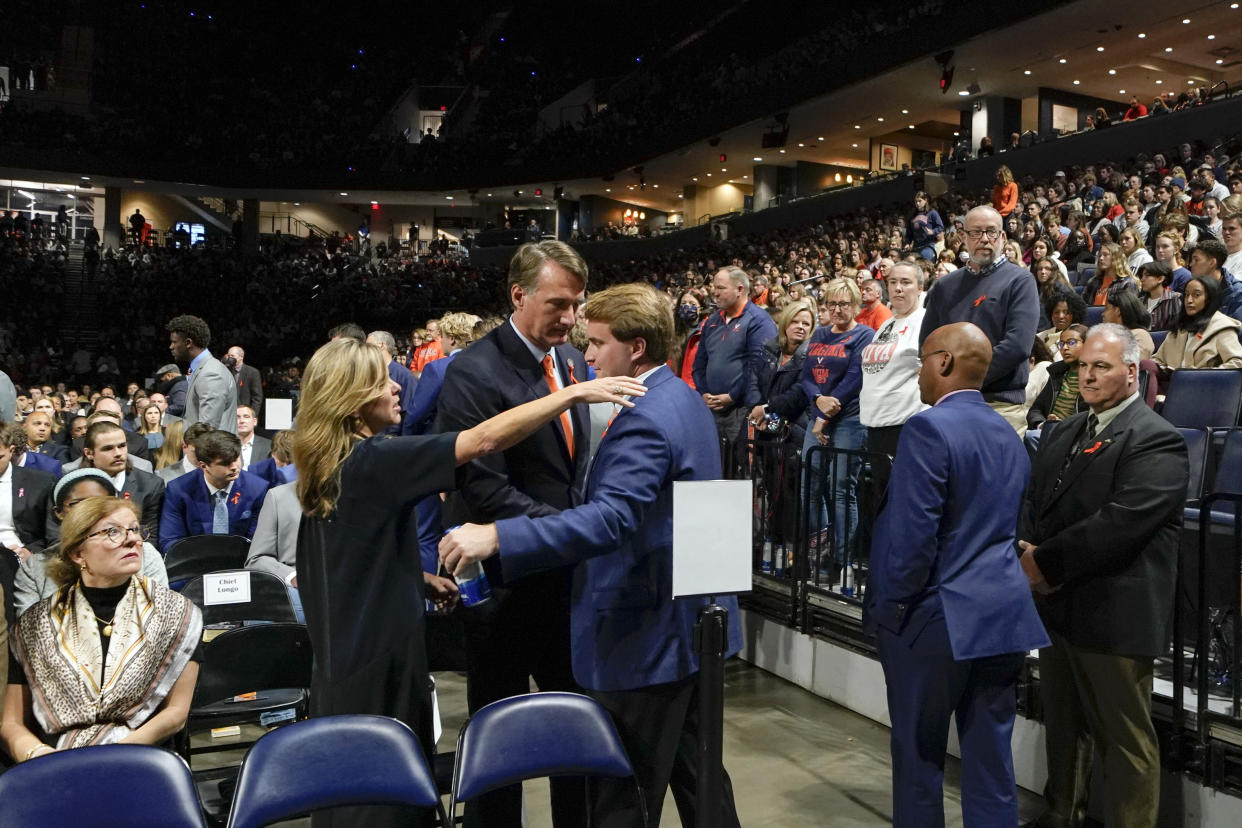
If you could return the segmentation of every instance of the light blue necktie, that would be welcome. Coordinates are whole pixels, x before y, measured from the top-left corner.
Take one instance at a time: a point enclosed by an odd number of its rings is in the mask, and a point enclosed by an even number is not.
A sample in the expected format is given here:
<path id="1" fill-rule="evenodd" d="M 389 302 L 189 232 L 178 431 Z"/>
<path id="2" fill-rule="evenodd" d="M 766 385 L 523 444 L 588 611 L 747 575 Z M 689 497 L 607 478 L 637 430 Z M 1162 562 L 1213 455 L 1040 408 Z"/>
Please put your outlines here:
<path id="1" fill-rule="evenodd" d="M 217 491 L 214 496 L 215 502 L 213 513 L 212 534 L 229 534 L 229 518 L 226 500 L 227 496 L 227 492 L 223 491 Z"/>

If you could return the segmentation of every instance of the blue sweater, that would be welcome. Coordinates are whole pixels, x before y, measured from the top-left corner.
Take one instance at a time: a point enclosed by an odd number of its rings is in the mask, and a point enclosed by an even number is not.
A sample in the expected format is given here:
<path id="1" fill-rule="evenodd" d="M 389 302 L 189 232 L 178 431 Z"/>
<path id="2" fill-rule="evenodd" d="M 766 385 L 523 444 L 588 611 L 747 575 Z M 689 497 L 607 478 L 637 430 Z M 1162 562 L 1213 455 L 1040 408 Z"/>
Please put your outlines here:
<path id="1" fill-rule="evenodd" d="M 811 403 L 810 412 L 814 418 L 828 419 L 815 404 L 816 396 L 833 396 L 843 405 L 840 411 L 832 420 L 839 422 L 847 417 L 859 415 L 859 395 L 862 383 L 861 359 L 863 350 L 873 339 L 876 331 L 865 325 L 857 324 L 850 331 L 835 333 L 830 326 L 818 328 L 811 337 L 802 371 L 802 387 Z"/>
<path id="2" fill-rule="evenodd" d="M 755 361 L 762 358 L 764 344 L 777 335 L 776 325 L 764 310 L 747 301 L 741 313 L 733 319 L 726 319 L 723 311 L 714 312 L 705 319 L 701 327 L 701 335 L 692 370 L 695 387 L 701 394 L 729 394 L 735 405 L 744 405 L 749 408 L 761 401 L 748 397 L 749 375 Z"/>
<path id="3" fill-rule="evenodd" d="M 978 274 L 968 268 L 961 268 L 942 277 L 926 298 L 926 311 L 920 334 L 920 349 L 930 333 L 945 325 L 957 322 L 970 322 L 981 328 L 993 346 L 993 357 L 981 390 L 986 400 L 1015 404 L 1025 403 L 1025 388 L 1029 372 L 1029 357 L 1037 330 L 1040 307 L 1036 283 L 1030 271 L 1007 260 L 1002 260 Z"/>

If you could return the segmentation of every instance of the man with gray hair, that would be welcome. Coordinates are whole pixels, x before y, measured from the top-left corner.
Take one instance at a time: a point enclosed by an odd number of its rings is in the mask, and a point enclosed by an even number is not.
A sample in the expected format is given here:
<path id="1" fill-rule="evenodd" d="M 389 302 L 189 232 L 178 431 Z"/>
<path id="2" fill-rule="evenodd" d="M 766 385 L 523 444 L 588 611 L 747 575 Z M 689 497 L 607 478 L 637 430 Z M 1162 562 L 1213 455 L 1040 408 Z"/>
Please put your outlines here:
<path id="1" fill-rule="evenodd" d="M 1144 404 L 1138 392 L 1139 347 L 1132 333 L 1118 324 L 1098 324 L 1090 330 L 1080 356 L 1080 394 L 1091 408 L 1062 421 L 1043 441 L 1036 456 L 1017 535 L 1021 561 L 1052 643 L 1039 653 L 1048 774 L 1045 811 L 1038 826 L 1080 825 L 1085 817 L 1093 750 L 1103 765 L 1104 824 L 1141 828 L 1155 827 L 1159 803 L 1160 751 L 1150 715 L 1154 660 L 1166 651 L 1173 608 L 1178 547 L 1188 475 L 1187 444 L 1174 427 Z"/>
<path id="2" fill-rule="evenodd" d="M 926 298 L 926 311 L 920 334 L 920 348 L 932 331 L 952 322 L 970 322 L 984 331 L 993 345 L 993 358 L 981 390 L 985 400 L 1022 435 L 1026 430 L 1025 389 L 1029 371 L 1028 360 L 1038 324 L 1040 306 L 1036 284 L 1029 271 L 1019 262 L 1009 262 L 1003 254 L 1004 236 L 1001 216 L 992 206 L 978 206 L 966 213 L 964 225 L 969 262 L 965 266 L 942 277 Z"/>
<path id="3" fill-rule="evenodd" d="M 389 331 L 377 330 L 367 334 L 367 343 L 377 346 L 383 354 L 388 370 L 389 377 L 400 386 L 400 399 L 402 419 L 400 423 L 389 428 L 385 433 L 392 435 L 406 435 L 413 434 L 414 423 L 411 416 L 415 392 L 418 382 L 409 369 L 399 363 L 394 357 L 396 350 L 396 341 Z"/>
<path id="4" fill-rule="evenodd" d="M 715 275 L 712 288 L 718 309 L 702 322 L 699 347 L 694 360 L 692 372 L 693 384 L 711 411 L 720 437 L 731 442 L 724 472 L 727 477 L 734 477 L 745 464 L 747 449 L 747 414 L 761 399 L 747 397 L 752 364 L 762 355 L 764 343 L 777 336 L 776 327 L 770 316 L 748 300 L 750 281 L 748 274 L 738 266 L 721 268 Z"/>

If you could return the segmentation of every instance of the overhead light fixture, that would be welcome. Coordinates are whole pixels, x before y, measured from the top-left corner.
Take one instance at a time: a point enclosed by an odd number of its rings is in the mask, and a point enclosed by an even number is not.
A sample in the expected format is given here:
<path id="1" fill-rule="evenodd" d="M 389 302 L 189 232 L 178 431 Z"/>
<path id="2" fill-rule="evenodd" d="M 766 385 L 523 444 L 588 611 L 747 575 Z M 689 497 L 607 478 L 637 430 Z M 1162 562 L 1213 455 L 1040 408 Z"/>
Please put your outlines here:
<path id="1" fill-rule="evenodd" d="M 722 173 L 723 172 L 727 172 L 727 168 L 721 168 Z"/>
<path id="2" fill-rule="evenodd" d="M 609 193 L 611 192 L 611 188 L 607 188 L 606 187 L 605 192 Z"/>
<path id="3" fill-rule="evenodd" d="M 842 175 L 838 172 L 836 174 L 835 172 L 834 180 L 839 183 L 842 179 Z"/>
<path id="4" fill-rule="evenodd" d="M 966 97 L 970 94 L 968 91 L 964 90 L 959 90 L 958 95 L 962 97 Z"/>
<path id="5" fill-rule="evenodd" d="M 1187 25 L 1191 23 L 1191 19 L 1185 17 L 1182 21 L 1183 25 Z"/>
<path id="6" fill-rule="evenodd" d="M 1024 69 L 1024 75 L 1028 76 L 1032 74 L 1032 72 L 1030 69 L 1026 69 L 1025 71 Z"/>
<path id="7" fill-rule="evenodd" d="M 448 195 L 450 196 L 446 196 L 446 199 L 452 201 L 450 200 L 454 200 L 454 196 Z M 371 202 L 374 204 L 375 204 L 375 202 Z"/>
<path id="8" fill-rule="evenodd" d="M 915 129 L 915 125 L 913 124 L 911 124 L 907 126 L 910 129 Z"/>
<path id="9" fill-rule="evenodd" d="M 89 181 L 92 179 L 88 176 L 81 176 L 81 180 L 85 181 Z"/>
<path id="10" fill-rule="evenodd" d="M 1059 59 L 1059 63 L 1061 64 L 1065 64 L 1067 63 L 1067 59 L 1063 57 Z"/>
<path id="11" fill-rule="evenodd" d="M 1167 53 L 1171 53 L 1174 49 L 1171 47 L 1167 47 L 1163 50 Z"/>
<path id="12" fill-rule="evenodd" d="M 883 122 L 885 118 L 881 117 L 877 117 L 877 121 L 879 122 Z"/>
<path id="13" fill-rule="evenodd" d="M 706 173 L 706 177 L 712 177 L 712 173 L 708 172 L 710 173 Z"/>
<path id="14" fill-rule="evenodd" d="M 1160 85 L 1164 82 L 1160 79 L 1157 79 L 1155 82 L 1156 85 Z"/>
<path id="15" fill-rule="evenodd" d="M 1220 65 L 1224 63 L 1223 59 L 1217 59 L 1216 62 L 1216 64 Z"/>
<path id="16" fill-rule="evenodd" d="M 348 193 L 346 192 L 340 192 L 339 195 L 343 197 L 348 196 Z"/>
<path id="17" fill-rule="evenodd" d="M 861 125 L 857 124 L 855 124 L 854 127 L 856 130 L 860 130 L 861 129 Z"/>
<path id="18" fill-rule="evenodd" d="M 1140 33 L 1136 36 L 1140 39 L 1142 39 L 1146 38 L 1146 33 Z"/>
<path id="19" fill-rule="evenodd" d="M 640 211 L 638 215 L 639 219 L 641 220 L 645 220 L 645 212 Z"/>
<path id="20" fill-rule="evenodd" d="M 624 217 L 628 218 L 631 217 L 631 209 L 627 208 L 624 212 Z"/>
<path id="21" fill-rule="evenodd" d="M 1126 90 L 1124 89 L 1120 89 L 1119 92 L 1119 94 L 1126 94 Z"/>
<path id="22" fill-rule="evenodd" d="M 1116 75 L 1116 71 L 1115 69 L 1111 69 L 1107 71 L 1109 75 Z"/>
<path id="23" fill-rule="evenodd" d="M 820 142 L 824 142 L 825 140 L 825 138 L 821 136 L 816 139 Z"/>
<path id="24" fill-rule="evenodd" d="M 786 150 L 784 149 L 780 149 L 779 152 L 781 154 L 786 154 Z"/>
<path id="25" fill-rule="evenodd" d="M 801 141 L 798 145 L 799 148 L 803 148 L 805 147 L 805 143 L 801 143 Z"/>
<path id="26" fill-rule="evenodd" d="M 851 144 L 852 148 L 858 148 L 859 145 L 856 143 Z"/>
<path id="27" fill-rule="evenodd" d="M 755 162 L 762 162 L 762 157 L 756 156 L 751 159 Z"/>
<path id="28" fill-rule="evenodd" d="M 18 193 L 33 201 L 37 198 L 31 193 L 24 190 L 19 189 Z"/>
<path id="29" fill-rule="evenodd" d="M 1076 79 L 1074 80 L 1073 81 L 1073 85 L 1080 85 L 1080 81 Z"/>
<path id="30" fill-rule="evenodd" d="M 1097 46 L 1097 52 L 1102 52 L 1105 50 L 1103 46 Z"/>
<path id="31" fill-rule="evenodd" d="M 374 206 L 378 205 L 378 201 L 373 200 L 369 203 L 373 206 Z M 451 198 L 451 196 L 448 197 Z"/>
<path id="32" fill-rule="evenodd" d="M 851 174 L 847 174 L 846 178 L 846 182 L 848 183 L 852 183 L 853 181 L 853 177 Z"/>
<path id="33" fill-rule="evenodd" d="M 908 114 L 908 110 L 906 109 L 902 109 L 901 112 L 903 114 Z"/>
<path id="34" fill-rule="evenodd" d="M 692 181 L 696 183 L 699 179 L 696 177 L 692 177 Z"/>
<path id="35" fill-rule="evenodd" d="M 1213 40 L 1217 37 L 1213 34 L 1209 35 L 1207 37 L 1208 40 Z"/>

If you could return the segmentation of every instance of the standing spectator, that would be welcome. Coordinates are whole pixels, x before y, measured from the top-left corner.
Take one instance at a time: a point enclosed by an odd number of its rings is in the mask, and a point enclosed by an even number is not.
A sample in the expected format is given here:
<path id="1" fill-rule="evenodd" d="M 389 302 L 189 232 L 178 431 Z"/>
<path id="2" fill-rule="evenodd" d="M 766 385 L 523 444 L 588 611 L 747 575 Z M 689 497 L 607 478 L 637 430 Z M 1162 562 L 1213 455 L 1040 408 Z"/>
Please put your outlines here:
<path id="1" fill-rule="evenodd" d="M 1049 778 L 1045 791 L 1047 813 L 1039 824 L 1076 824 L 1086 813 L 1087 779 L 1094 753 L 1104 767 L 1103 813 L 1105 825 L 1150 828 L 1156 825 L 1160 782 L 1160 751 L 1151 716 L 1154 659 L 1166 653 L 1174 598 L 1176 558 L 1188 477 L 1187 445 L 1173 426 L 1141 402 L 1138 392 L 1138 345 L 1121 326 L 1104 324 L 1092 328 L 1082 355 L 1083 381 L 1080 392 L 1092 410 L 1069 417 L 1048 437 L 1037 454 L 1018 533 L 1022 563 L 1052 642 L 1039 656 Z"/>
<path id="2" fill-rule="evenodd" d="M 142 243 L 147 220 L 142 214 L 138 208 L 134 212 L 130 217 L 128 221 L 130 229 L 131 243 L 137 246 Z"/>
<path id="3" fill-rule="evenodd" d="M 379 347 L 386 360 L 390 378 L 397 383 L 401 390 L 399 396 L 402 409 L 402 422 L 388 430 L 393 436 L 414 434 L 414 397 L 418 383 L 411 371 L 404 366 L 395 358 L 396 346 L 395 339 L 389 331 L 372 331 L 366 338 L 367 343 Z"/>
<path id="4" fill-rule="evenodd" d="M 934 329 L 955 321 L 969 321 L 984 331 L 993 345 L 992 359 L 981 390 L 986 400 L 1021 434 L 1026 431 L 1025 388 L 1029 370 L 1029 357 L 1039 318 L 1038 290 L 1029 270 L 998 256 L 1003 240 L 1001 215 L 992 207 L 980 206 L 968 211 L 965 223 L 966 247 L 970 258 L 965 266 L 941 278 L 925 303 L 927 309 L 920 333 L 920 344 Z"/>
<path id="5" fill-rule="evenodd" d="M 776 326 L 769 315 L 749 302 L 749 275 L 736 265 L 720 269 L 714 276 L 713 290 L 719 310 L 704 320 L 693 368 L 694 385 L 713 414 L 720 439 L 729 441 L 729 462 L 724 474 L 732 475 L 745 466 L 747 447 L 746 417 L 757 400 L 746 399 L 751 367 L 761 356 L 764 343 L 777 335 Z"/>
<path id="6" fill-rule="evenodd" d="M 1002 165 L 997 168 L 995 175 L 996 181 L 992 191 L 992 206 L 1001 217 L 1003 223 L 1017 207 L 1019 202 L 1019 189 L 1008 166 Z"/>
<path id="7" fill-rule="evenodd" d="M 707 302 L 703 292 L 695 288 L 688 288 L 681 295 L 674 310 L 675 320 L 675 341 L 671 351 L 669 363 L 670 369 L 692 388 L 695 388 L 693 377 L 693 367 L 701 336 L 701 322 L 705 315 Z"/>
<path id="8" fill-rule="evenodd" d="M 425 343 L 417 347 L 411 361 L 410 369 L 415 377 L 419 377 L 427 364 L 445 356 L 440 345 L 440 331 L 438 319 L 428 319 L 425 328 L 427 339 Z"/>
<path id="9" fill-rule="evenodd" d="M 175 361 L 188 363 L 188 380 L 184 418 L 190 423 L 205 422 L 218 429 L 232 433 L 236 432 L 237 387 L 233 375 L 226 366 L 213 356 L 209 350 L 211 334 L 205 321 L 196 316 L 182 315 L 171 320 L 167 326 L 170 336 L 170 350 Z"/>
<path id="10" fill-rule="evenodd" d="M 231 369 L 236 380 L 237 390 L 237 406 L 247 406 L 253 411 L 256 418 L 261 417 L 264 394 L 260 372 L 255 367 L 245 364 L 245 350 L 239 346 L 235 345 L 230 347 L 226 353 L 224 364 Z"/>
<path id="11" fill-rule="evenodd" d="M 873 279 L 865 279 L 859 284 L 862 303 L 862 308 L 855 320 L 875 330 L 883 326 L 893 315 L 892 311 L 883 303 L 883 289 L 879 280 Z"/>

